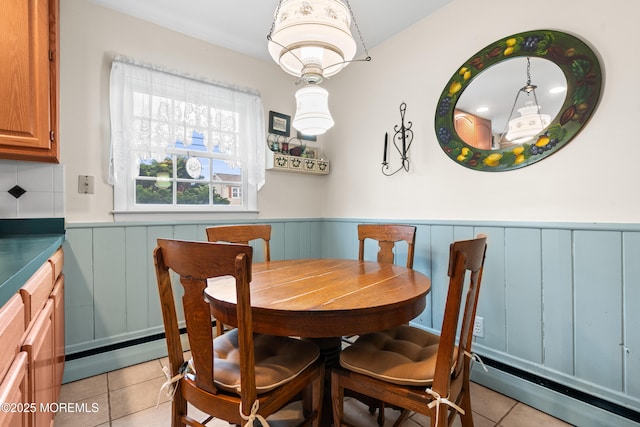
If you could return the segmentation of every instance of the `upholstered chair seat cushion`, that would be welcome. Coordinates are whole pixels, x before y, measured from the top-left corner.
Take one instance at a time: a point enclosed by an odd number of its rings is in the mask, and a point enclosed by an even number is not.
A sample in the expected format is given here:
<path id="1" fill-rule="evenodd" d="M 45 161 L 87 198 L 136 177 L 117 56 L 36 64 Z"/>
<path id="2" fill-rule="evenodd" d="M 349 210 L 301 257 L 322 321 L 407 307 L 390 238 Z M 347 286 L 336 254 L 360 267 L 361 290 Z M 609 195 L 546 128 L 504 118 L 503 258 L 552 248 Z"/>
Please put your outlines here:
<path id="1" fill-rule="evenodd" d="M 439 336 L 408 325 L 403 325 L 389 330 L 362 335 L 351 345 L 347 347 L 341 352 L 340 359 L 341 366 L 352 371 L 373 377 L 390 383 L 413 386 L 428 386 L 432 383 L 435 370 L 439 339 Z"/>
<path id="2" fill-rule="evenodd" d="M 293 338 L 258 334 L 254 334 L 255 365 L 256 387 L 258 394 L 267 392 L 291 380 L 316 361 L 319 356 L 319 348 L 312 342 Z M 217 387 L 227 391 L 239 393 L 240 385 L 240 354 L 237 329 L 234 329 L 214 339 L 214 382 Z"/>

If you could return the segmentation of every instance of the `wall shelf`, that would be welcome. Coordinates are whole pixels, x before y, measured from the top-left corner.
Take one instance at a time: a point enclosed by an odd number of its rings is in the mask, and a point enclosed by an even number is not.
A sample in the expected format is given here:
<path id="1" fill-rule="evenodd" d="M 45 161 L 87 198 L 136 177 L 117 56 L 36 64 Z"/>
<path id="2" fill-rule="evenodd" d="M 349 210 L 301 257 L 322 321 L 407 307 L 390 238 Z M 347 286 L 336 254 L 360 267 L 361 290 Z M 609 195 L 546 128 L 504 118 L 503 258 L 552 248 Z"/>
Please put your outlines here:
<path id="1" fill-rule="evenodd" d="M 310 158 L 287 155 L 279 152 L 267 151 L 266 168 L 269 170 L 275 170 L 287 172 L 293 172 L 320 175 L 328 175 L 330 170 L 330 165 L 329 161 L 321 159 L 321 160 Z"/>

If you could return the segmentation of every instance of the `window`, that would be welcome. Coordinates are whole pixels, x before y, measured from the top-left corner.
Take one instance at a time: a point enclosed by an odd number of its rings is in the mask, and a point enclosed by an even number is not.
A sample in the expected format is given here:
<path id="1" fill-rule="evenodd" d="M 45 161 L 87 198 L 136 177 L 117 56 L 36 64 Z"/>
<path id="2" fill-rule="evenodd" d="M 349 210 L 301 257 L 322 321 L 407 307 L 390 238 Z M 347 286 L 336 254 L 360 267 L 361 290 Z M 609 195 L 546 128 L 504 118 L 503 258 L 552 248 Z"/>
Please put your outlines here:
<path id="1" fill-rule="evenodd" d="M 118 57 L 112 64 L 110 89 L 111 113 L 111 153 L 110 180 L 114 187 L 114 213 L 253 211 L 257 210 L 257 192 L 264 182 L 265 152 L 264 116 L 260 97 L 256 92 L 232 87 L 140 64 Z"/>
<path id="2" fill-rule="evenodd" d="M 233 187 L 231 188 L 232 192 L 232 197 L 233 199 L 237 199 L 241 197 L 241 187 Z"/>

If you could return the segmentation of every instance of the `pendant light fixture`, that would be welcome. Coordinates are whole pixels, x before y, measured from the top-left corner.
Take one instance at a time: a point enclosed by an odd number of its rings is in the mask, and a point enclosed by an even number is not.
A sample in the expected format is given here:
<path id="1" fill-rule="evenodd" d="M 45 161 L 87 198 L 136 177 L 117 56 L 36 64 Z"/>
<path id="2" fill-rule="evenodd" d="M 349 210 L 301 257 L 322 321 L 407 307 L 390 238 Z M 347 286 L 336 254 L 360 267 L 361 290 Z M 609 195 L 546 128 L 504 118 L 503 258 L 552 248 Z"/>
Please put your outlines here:
<path id="1" fill-rule="evenodd" d="M 317 135 L 325 133 L 327 129 L 331 128 L 334 124 L 334 120 L 331 116 L 328 106 L 328 91 L 318 85 L 310 84 L 298 90 L 295 95 L 297 106 L 296 114 L 293 120 L 293 126 L 305 135 Z"/>
<path id="2" fill-rule="evenodd" d="M 536 85 L 532 84 L 531 79 L 531 66 L 529 57 L 527 57 L 527 81 L 525 85 L 518 90 L 511 111 L 507 120 L 507 127 L 505 137 L 506 140 L 515 144 L 519 144 L 530 140 L 544 130 L 550 124 L 550 116 L 546 114 L 541 114 L 541 108 L 538 102 L 535 90 L 538 89 Z M 524 106 L 517 109 L 521 117 L 512 118 L 519 97 L 522 92 L 528 96 L 533 95 L 533 100 L 529 99 L 525 101 Z"/>
<path id="3" fill-rule="evenodd" d="M 326 78 L 333 76 L 354 60 L 357 49 L 356 43 L 351 32 L 351 23 L 355 25 L 366 55 L 365 61 L 371 61 L 368 52 L 354 18 L 348 0 L 280 0 L 274 15 L 274 20 L 268 37 L 268 49 L 272 58 L 288 74 L 298 77 L 306 85 L 296 92 L 297 109 L 292 125 L 304 135 L 317 135 L 325 133 L 334 123 L 328 108 L 328 92 L 318 85 Z"/>

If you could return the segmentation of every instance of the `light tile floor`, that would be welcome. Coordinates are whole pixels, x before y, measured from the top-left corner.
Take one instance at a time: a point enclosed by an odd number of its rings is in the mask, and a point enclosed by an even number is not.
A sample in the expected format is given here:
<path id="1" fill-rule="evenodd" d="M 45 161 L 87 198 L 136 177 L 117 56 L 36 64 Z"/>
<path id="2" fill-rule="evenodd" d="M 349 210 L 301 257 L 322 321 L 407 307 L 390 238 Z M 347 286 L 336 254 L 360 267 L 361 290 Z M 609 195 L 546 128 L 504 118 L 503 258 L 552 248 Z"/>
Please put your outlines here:
<path id="1" fill-rule="evenodd" d="M 86 404 L 76 406 L 88 410 L 76 412 L 59 412 L 55 418 L 55 427 L 170 427 L 170 402 L 165 393 L 159 394 L 160 388 L 165 379 L 161 367 L 169 363 L 166 358 L 148 362 L 62 385 L 60 401 Z M 476 384 L 472 384 L 472 403 L 474 414 L 474 422 L 477 427 L 560 427 L 568 424 L 505 396 Z M 377 426 L 376 417 L 369 414 L 367 407 L 354 400 L 347 400 L 345 404 L 346 419 L 357 427 Z M 276 427 L 288 427 L 294 425 L 299 415 L 299 406 L 293 405 L 269 418 L 269 425 Z M 406 427 L 429 426 L 428 418 L 415 413 L 402 425 Z M 387 408 L 385 425 L 390 426 L 400 413 Z M 208 427 L 228 427 L 229 423 L 214 419 L 207 424 Z M 194 408 L 189 407 L 196 419 L 203 420 L 208 417 Z M 460 426 L 459 418 L 454 425 Z"/>

